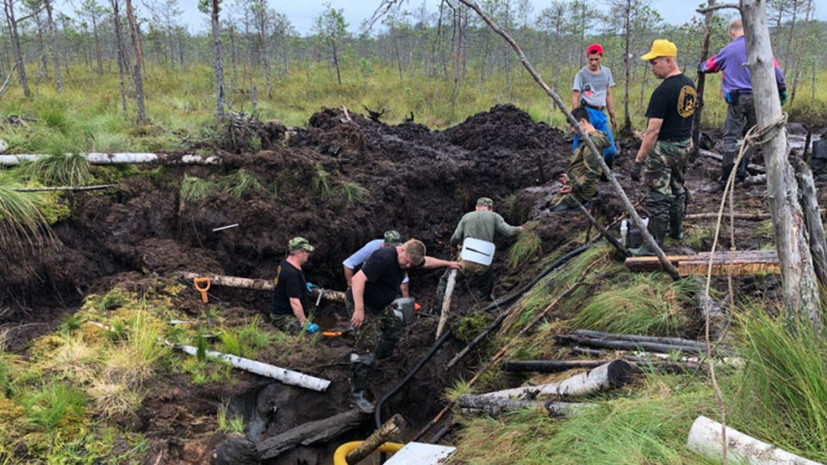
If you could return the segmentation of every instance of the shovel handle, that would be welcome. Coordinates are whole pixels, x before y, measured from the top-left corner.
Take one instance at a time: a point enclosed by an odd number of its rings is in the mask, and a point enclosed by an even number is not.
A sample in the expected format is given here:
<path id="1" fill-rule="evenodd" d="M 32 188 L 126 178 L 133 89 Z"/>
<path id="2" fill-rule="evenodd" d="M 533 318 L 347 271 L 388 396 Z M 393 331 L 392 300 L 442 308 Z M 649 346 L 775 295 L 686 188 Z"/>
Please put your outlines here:
<path id="1" fill-rule="evenodd" d="M 193 281 L 195 289 L 201 293 L 202 302 L 207 304 L 208 300 L 207 292 L 210 288 L 211 284 L 211 278 L 207 277 L 203 277 L 201 278 L 194 278 Z M 201 286 L 202 283 L 205 283 L 205 285 Z"/>

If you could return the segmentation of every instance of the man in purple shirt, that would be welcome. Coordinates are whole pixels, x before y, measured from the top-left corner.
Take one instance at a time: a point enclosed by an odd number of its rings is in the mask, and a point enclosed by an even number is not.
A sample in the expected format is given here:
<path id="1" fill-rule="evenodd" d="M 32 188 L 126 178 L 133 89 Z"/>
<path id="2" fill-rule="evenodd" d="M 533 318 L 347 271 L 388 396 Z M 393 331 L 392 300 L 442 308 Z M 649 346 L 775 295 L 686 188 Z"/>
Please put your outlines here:
<path id="1" fill-rule="evenodd" d="M 721 190 L 729 177 L 733 168 L 737 149 L 737 140 L 756 124 L 756 118 L 750 72 L 747 63 L 747 56 L 742 19 L 734 19 L 729 26 L 729 33 L 732 41 L 720 50 L 718 54 L 698 66 L 698 73 L 711 73 L 722 72 L 722 92 L 728 105 L 724 134 L 724 148 L 721 177 L 718 186 Z M 785 104 L 787 99 L 785 78 L 774 58 L 774 66 L 781 105 Z M 748 148 L 737 169 L 736 176 L 739 180 L 747 177 L 747 167 L 752 149 Z"/>

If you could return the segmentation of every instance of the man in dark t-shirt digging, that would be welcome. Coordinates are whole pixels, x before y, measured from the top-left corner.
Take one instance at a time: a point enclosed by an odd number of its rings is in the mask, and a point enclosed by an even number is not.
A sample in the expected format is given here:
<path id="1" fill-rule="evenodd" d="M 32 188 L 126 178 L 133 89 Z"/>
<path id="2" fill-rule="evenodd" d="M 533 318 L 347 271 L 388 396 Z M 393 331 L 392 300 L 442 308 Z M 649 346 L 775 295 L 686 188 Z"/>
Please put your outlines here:
<path id="1" fill-rule="evenodd" d="M 640 181 L 640 172 L 644 163 L 648 192 L 643 203 L 649 214 L 648 230 L 659 244 L 663 242 L 668 227 L 671 237 L 677 240 L 682 238 L 682 220 L 685 212 L 686 192 L 684 184 L 688 158 L 693 148 L 691 133 L 697 98 L 693 81 L 683 74 L 678 67 L 676 45 L 667 40 L 655 40 L 649 53 L 640 58 L 650 63 L 653 74 L 663 81 L 652 94 L 646 113 L 648 125 L 642 136 L 642 143 L 636 157 L 632 175 L 634 181 Z M 636 255 L 655 255 L 649 246 L 645 244 L 629 251 Z"/>
<path id="2" fill-rule="evenodd" d="M 438 268 L 442 267 L 459 268 L 459 262 L 444 261 L 427 255 L 425 245 L 419 240 L 411 239 L 402 245 L 382 248 L 373 253 L 360 270 L 352 279 L 352 287 L 347 291 L 346 306 L 353 311 L 351 325 L 358 330 L 365 322 L 368 313 L 377 320 L 381 335 L 372 354 L 363 355 L 351 354 L 351 377 L 352 399 L 354 406 L 364 411 L 373 411 L 373 405 L 363 396 L 374 360 L 390 357 L 398 340 L 401 336 L 403 324 L 394 314 L 391 304 L 400 292 L 400 285 L 405 275 L 405 270 L 413 266 L 425 268 Z"/>
<path id="3" fill-rule="evenodd" d="M 309 290 L 302 268 L 315 248 L 304 237 L 295 237 L 288 242 L 288 255 L 279 265 L 274 282 L 274 291 L 269 316 L 274 326 L 290 334 L 297 334 L 303 326 L 309 334 L 315 333 L 319 329 L 318 325 L 309 321 L 307 317 L 306 300 Z"/>

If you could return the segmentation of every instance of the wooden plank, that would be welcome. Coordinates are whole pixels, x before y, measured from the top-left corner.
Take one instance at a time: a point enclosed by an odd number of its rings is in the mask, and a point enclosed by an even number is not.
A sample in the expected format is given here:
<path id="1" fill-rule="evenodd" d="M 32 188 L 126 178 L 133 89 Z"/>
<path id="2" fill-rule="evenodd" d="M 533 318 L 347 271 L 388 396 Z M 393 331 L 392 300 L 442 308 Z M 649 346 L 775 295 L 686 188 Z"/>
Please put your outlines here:
<path id="1" fill-rule="evenodd" d="M 780 270 L 776 251 L 723 251 L 714 253 L 712 274 L 716 276 L 731 273 L 735 275 L 779 274 Z M 675 266 L 680 274 L 684 276 L 693 275 L 706 275 L 710 253 L 703 252 L 696 255 L 680 255 L 667 257 Z M 631 271 L 640 272 L 660 270 L 660 265 L 656 257 L 630 257 L 625 260 L 626 267 Z"/>

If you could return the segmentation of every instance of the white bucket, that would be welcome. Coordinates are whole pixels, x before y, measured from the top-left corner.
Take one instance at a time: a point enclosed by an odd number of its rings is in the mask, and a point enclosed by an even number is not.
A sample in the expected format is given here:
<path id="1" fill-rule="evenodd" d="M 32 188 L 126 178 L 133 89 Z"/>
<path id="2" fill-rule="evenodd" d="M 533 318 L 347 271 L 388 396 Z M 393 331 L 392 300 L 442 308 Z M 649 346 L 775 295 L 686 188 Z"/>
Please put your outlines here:
<path id="1" fill-rule="evenodd" d="M 464 239 L 460 257 L 464 260 L 482 265 L 489 266 L 492 262 L 496 247 L 494 243 L 470 237 Z"/>

